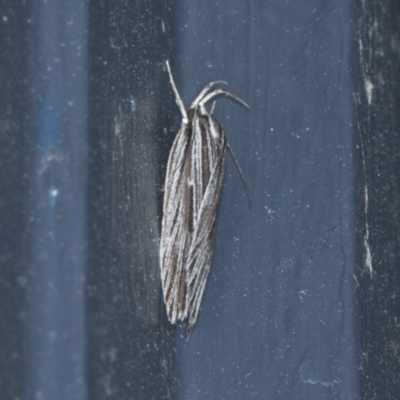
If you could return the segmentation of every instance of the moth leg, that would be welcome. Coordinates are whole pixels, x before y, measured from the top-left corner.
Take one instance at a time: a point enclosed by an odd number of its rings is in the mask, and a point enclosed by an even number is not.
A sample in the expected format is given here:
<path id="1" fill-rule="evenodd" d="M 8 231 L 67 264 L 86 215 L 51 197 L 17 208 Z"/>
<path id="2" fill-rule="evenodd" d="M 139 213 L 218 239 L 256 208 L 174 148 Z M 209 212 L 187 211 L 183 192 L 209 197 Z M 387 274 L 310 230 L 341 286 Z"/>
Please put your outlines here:
<path id="1" fill-rule="evenodd" d="M 186 110 L 181 99 L 173 78 L 168 60 L 166 60 L 166 64 L 170 82 L 175 95 L 175 100 L 180 110 L 183 117 L 183 122 L 187 124 L 188 120 Z"/>
<path id="2" fill-rule="evenodd" d="M 250 193 L 249 187 L 246 180 L 243 172 L 234 153 L 232 148 L 227 141 L 227 146 L 229 151 L 236 166 L 240 176 L 245 189 L 249 207 L 251 208 L 252 207 L 252 203 Z"/>
<path id="3" fill-rule="evenodd" d="M 215 99 L 213 103 L 209 114 L 213 115 L 211 114 L 213 114 L 216 102 Z"/>
<path id="4" fill-rule="evenodd" d="M 234 99 L 243 105 L 247 108 L 250 108 L 243 100 L 229 92 L 225 91 L 222 89 L 217 89 L 209 93 L 200 101 L 199 102 L 200 107 L 209 101 L 214 97 L 220 94 L 223 94 Z"/>

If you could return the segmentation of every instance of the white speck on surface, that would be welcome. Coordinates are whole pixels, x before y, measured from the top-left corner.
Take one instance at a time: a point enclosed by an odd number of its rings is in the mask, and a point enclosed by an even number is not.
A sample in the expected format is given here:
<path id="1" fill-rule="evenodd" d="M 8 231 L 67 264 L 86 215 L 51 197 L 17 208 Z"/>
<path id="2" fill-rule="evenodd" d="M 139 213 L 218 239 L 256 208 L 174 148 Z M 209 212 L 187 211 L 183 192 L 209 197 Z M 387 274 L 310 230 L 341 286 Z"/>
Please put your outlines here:
<path id="1" fill-rule="evenodd" d="M 369 233 L 367 229 L 367 233 L 364 238 L 364 245 L 366 253 L 365 258 L 365 265 L 369 272 L 372 279 L 373 272 L 372 259 L 369 243 L 369 237 L 368 239 Z M 368 224 L 367 227 L 368 229 Z"/>
<path id="2" fill-rule="evenodd" d="M 312 360 L 307 360 L 300 366 L 299 373 L 300 379 L 303 383 L 310 384 L 314 385 L 319 384 L 326 387 L 330 387 L 336 385 L 340 383 L 338 380 L 334 379 L 332 380 L 328 378 L 328 374 L 325 370 L 324 365 L 318 365 L 318 363 Z"/>
<path id="3" fill-rule="evenodd" d="M 369 201 L 368 194 L 368 188 L 366 183 L 365 182 L 364 191 L 364 203 L 365 221 L 366 219 L 365 226 L 364 244 L 365 252 L 365 266 L 369 272 L 370 274 L 371 279 L 373 275 L 373 273 L 372 256 L 369 244 L 369 235 L 368 212 Z M 364 171 L 365 169 L 365 162 L 364 155 L 363 153 L 363 157 Z"/>
<path id="4" fill-rule="evenodd" d="M 371 105 L 373 93 L 374 87 L 373 83 L 368 79 L 366 79 L 365 82 L 365 88 L 368 104 Z"/>
<path id="5" fill-rule="evenodd" d="M 135 112 L 136 110 L 136 102 L 134 98 L 134 97 L 131 96 L 129 101 L 130 103 L 130 108 L 131 112 Z"/>
<path id="6" fill-rule="evenodd" d="M 54 188 L 50 190 L 50 196 L 53 197 L 57 197 L 59 193 L 59 190 Z"/>

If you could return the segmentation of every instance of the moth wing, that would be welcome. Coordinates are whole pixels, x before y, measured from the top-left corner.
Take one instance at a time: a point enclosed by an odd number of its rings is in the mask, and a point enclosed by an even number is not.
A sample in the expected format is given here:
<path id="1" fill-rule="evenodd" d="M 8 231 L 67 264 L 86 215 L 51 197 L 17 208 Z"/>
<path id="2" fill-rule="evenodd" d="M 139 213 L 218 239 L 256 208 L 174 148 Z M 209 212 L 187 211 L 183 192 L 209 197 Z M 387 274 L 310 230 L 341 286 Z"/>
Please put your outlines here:
<path id="1" fill-rule="evenodd" d="M 188 335 L 190 335 L 192 329 L 197 319 L 209 272 L 213 250 L 215 226 L 221 191 L 225 168 L 225 162 L 226 148 L 224 143 L 218 152 L 214 168 L 212 172 L 199 209 L 197 222 L 193 233 L 186 267 L 187 271 L 186 281 L 187 285 L 187 297 L 186 302 L 188 318 Z"/>
<path id="2" fill-rule="evenodd" d="M 161 278 L 163 290 L 163 294 L 169 320 L 173 325 L 179 320 L 185 320 L 187 316 L 186 297 L 186 271 L 185 267 L 190 245 L 190 237 L 188 233 L 188 228 L 185 216 L 189 214 L 190 201 L 188 198 L 190 195 L 187 183 L 188 170 L 185 160 L 188 143 L 188 139 L 185 130 L 185 125 L 183 125 L 176 138 L 173 144 L 169 157 L 166 174 L 163 210 L 162 231 L 160 245 L 160 260 Z"/>

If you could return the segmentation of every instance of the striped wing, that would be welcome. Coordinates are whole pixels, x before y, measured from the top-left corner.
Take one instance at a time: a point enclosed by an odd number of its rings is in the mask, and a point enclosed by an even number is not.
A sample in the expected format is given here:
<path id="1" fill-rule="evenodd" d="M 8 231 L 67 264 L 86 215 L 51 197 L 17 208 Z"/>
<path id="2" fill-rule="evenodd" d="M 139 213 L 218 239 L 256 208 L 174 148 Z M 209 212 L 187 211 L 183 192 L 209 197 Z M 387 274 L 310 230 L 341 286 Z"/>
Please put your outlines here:
<path id="1" fill-rule="evenodd" d="M 190 333 L 196 321 L 209 272 L 212 254 L 216 216 L 221 192 L 225 163 L 226 144 L 224 134 L 218 122 L 209 113 L 201 113 L 197 108 L 188 112 L 189 121 L 180 130 L 174 142 L 170 155 L 167 168 L 162 229 L 160 261 L 164 298 L 170 323 L 189 318 L 188 335 Z"/>

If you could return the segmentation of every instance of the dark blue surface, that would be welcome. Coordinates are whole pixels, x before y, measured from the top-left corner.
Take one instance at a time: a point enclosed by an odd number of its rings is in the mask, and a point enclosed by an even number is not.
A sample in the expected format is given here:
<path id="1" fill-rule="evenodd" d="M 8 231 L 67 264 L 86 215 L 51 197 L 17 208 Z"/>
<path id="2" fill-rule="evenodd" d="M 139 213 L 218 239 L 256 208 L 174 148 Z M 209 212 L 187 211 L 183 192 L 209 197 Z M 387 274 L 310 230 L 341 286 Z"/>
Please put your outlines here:
<path id="1" fill-rule="evenodd" d="M 223 98 L 217 102 L 215 114 L 224 127 L 228 140 L 236 152 L 249 184 L 253 200 L 253 209 L 248 209 L 242 187 L 232 162 L 228 165 L 216 237 L 216 249 L 209 282 L 197 326 L 188 345 L 177 339 L 179 368 L 182 374 L 181 399 L 239 399 L 260 398 L 283 399 L 357 399 L 358 395 L 355 320 L 357 246 L 355 201 L 357 178 L 354 173 L 355 135 L 354 83 L 352 78 L 354 43 L 350 35 L 350 5 L 348 1 L 287 3 L 283 2 L 219 2 L 183 1 L 177 19 L 180 41 L 174 65 L 180 74 L 179 87 L 188 105 L 205 82 L 220 79 L 228 81 L 230 90 L 250 104 L 250 112 Z"/>
<path id="2" fill-rule="evenodd" d="M 27 399 L 85 399 L 86 385 L 83 374 L 85 361 L 84 304 L 85 215 L 86 153 L 85 121 L 87 110 L 87 80 L 86 29 L 87 19 L 86 6 L 80 2 L 69 1 L 30 4 L 30 51 L 29 55 L 30 81 L 28 101 L 30 105 L 31 135 L 36 138 L 36 153 L 33 159 L 33 168 L 30 172 L 31 179 L 30 194 L 28 199 L 31 240 L 30 259 L 28 274 L 28 304 L 27 311 L 28 347 L 27 376 L 25 395 Z"/>
<path id="3" fill-rule="evenodd" d="M 398 399 L 400 263 L 398 195 L 400 185 L 399 116 L 399 4 L 396 0 L 336 1 L 193 1 L 34 1 L 29 3 L 4 0 L 0 22 L 0 278 L 0 397 L 6 399 L 65 400 L 260 399 Z M 163 182 L 168 154 L 181 122 L 165 68 L 165 59 L 170 59 L 180 95 L 188 106 L 207 82 L 221 78 L 229 83 L 228 89 L 250 104 L 250 111 L 224 96 L 217 100 L 214 113 L 223 126 L 249 185 L 254 207 L 247 206 L 246 193 L 229 155 L 217 227 L 215 251 L 201 312 L 189 342 L 185 342 L 185 326 L 170 326 L 162 300 L 158 260 Z"/>

